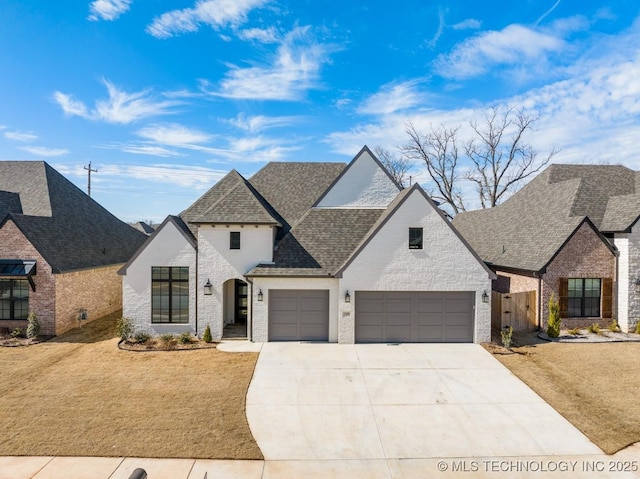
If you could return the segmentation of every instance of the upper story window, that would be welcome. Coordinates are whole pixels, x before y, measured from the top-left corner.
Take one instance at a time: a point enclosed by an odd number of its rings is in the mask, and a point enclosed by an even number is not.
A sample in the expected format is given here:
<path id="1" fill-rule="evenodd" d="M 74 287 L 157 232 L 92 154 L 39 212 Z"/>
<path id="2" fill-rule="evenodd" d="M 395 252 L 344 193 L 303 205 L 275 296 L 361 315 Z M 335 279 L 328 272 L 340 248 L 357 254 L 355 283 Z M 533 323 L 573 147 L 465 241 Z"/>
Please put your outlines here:
<path id="1" fill-rule="evenodd" d="M 409 228 L 409 249 L 423 249 L 423 228 Z"/>
<path id="2" fill-rule="evenodd" d="M 240 249 L 240 232 L 230 232 L 230 249 Z"/>

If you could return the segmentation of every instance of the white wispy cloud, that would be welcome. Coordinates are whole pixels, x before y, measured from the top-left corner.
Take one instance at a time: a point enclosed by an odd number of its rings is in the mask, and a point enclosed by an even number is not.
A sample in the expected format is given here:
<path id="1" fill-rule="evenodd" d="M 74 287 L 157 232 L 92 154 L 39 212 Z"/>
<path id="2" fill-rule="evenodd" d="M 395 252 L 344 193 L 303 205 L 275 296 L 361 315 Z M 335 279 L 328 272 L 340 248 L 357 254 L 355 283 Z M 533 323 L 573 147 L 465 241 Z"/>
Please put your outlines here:
<path id="1" fill-rule="evenodd" d="M 108 99 L 96 101 L 94 108 L 90 109 L 82 102 L 70 95 L 56 90 L 53 97 L 55 102 L 61 107 L 65 114 L 72 116 L 79 116 L 86 119 L 111 123 L 127 124 L 142 119 L 175 113 L 173 108 L 183 103 L 173 100 L 156 100 L 151 97 L 151 91 L 147 89 L 139 92 L 128 93 L 120 89 L 108 80 L 103 80 L 109 95 Z"/>
<path id="2" fill-rule="evenodd" d="M 547 85 L 528 90 L 520 95 L 498 98 L 489 103 L 471 108 L 437 109 L 426 110 L 419 108 L 387 114 L 380 113 L 379 118 L 344 131 L 335 131 L 325 139 L 334 151 L 350 155 L 364 144 L 384 146 L 391 149 L 407 141 L 405 126 L 407 120 L 411 120 L 420 132 L 442 124 L 449 126 L 462 125 L 460 134 L 464 139 L 472 136 L 467 123 L 472 119 L 481 119 L 489 106 L 524 108 L 526 113 L 539 118 L 528 140 L 541 154 L 555 148 L 559 151 L 553 162 L 598 162 L 623 163 L 631 168 L 640 169 L 640 158 L 637 154 L 637 139 L 640 135 L 640 84 L 636 80 L 640 75 L 640 18 L 626 33 L 604 39 L 598 34 L 598 49 L 589 44 L 585 45 L 584 55 L 567 68 L 565 79 L 550 81 Z"/>
<path id="3" fill-rule="evenodd" d="M 425 43 L 431 48 L 435 48 L 439 39 L 442 35 L 446 25 L 445 20 L 445 13 L 441 8 L 438 13 L 438 26 L 434 35 L 431 39 Z"/>
<path id="4" fill-rule="evenodd" d="M 27 152 L 37 156 L 48 157 L 53 157 L 64 156 L 70 152 L 66 149 L 57 149 L 38 146 L 24 146 L 19 148 L 20 149 Z"/>
<path id="5" fill-rule="evenodd" d="M 235 118 L 225 121 L 230 124 L 245 131 L 254 133 L 273 128 L 278 128 L 300 123 L 301 119 L 300 117 L 289 116 L 269 117 L 260 115 L 252 116 L 246 116 L 241 113 Z"/>
<path id="6" fill-rule="evenodd" d="M 546 55 L 563 50 L 566 46 L 563 39 L 551 34 L 535 30 L 522 25 L 512 24 L 499 31 L 486 31 L 468 39 L 457 45 L 450 53 L 439 55 L 434 62 L 435 71 L 442 77 L 453 79 L 466 79 L 483 75 L 496 66 L 508 66 L 518 64 L 524 64 L 529 61 L 544 59 Z"/>
<path id="7" fill-rule="evenodd" d="M 142 155 L 162 157 L 178 157 L 185 156 L 181 153 L 161 146 L 149 144 L 121 143 L 112 143 L 114 144 L 101 145 L 97 145 L 96 148 L 115 150 L 121 151 L 127 153 Z"/>
<path id="8" fill-rule="evenodd" d="M 480 29 L 482 24 L 481 21 L 473 18 L 469 18 L 455 24 L 450 27 L 456 30 L 479 29 Z"/>
<path id="9" fill-rule="evenodd" d="M 540 17 L 539 17 L 535 23 L 535 25 L 537 25 L 541 22 L 556 9 L 559 4 L 560 4 L 561 0 L 556 0 L 555 4 Z"/>
<path id="10" fill-rule="evenodd" d="M 270 27 L 266 29 L 257 28 L 253 28 L 241 30 L 237 32 L 238 37 L 242 40 L 249 41 L 255 41 L 261 43 L 276 43 L 280 40 L 280 36 L 277 30 L 273 27 Z"/>
<path id="11" fill-rule="evenodd" d="M 116 19 L 125 12 L 129 10 L 131 4 L 131 0 L 95 0 L 90 5 L 90 12 L 88 19 L 92 21 L 104 20 L 111 21 Z"/>
<path id="12" fill-rule="evenodd" d="M 38 136 L 32 133 L 23 132 L 19 131 L 4 131 L 3 134 L 7 139 L 23 142 L 28 142 L 36 140 Z"/>
<path id="13" fill-rule="evenodd" d="M 271 65 L 243 68 L 232 66 L 225 79 L 221 80 L 219 89 L 207 92 L 213 95 L 238 99 L 283 100 L 296 100 L 301 98 L 306 90 L 318 87 L 319 74 L 322 65 L 329 61 L 329 54 L 336 50 L 335 46 L 318 43 L 312 34 L 310 26 L 297 27 L 285 36 L 278 48 L 274 59 Z M 208 90 L 208 83 L 203 83 L 204 90 Z"/>
<path id="14" fill-rule="evenodd" d="M 192 8 L 169 11 L 155 18 L 145 31 L 157 38 L 168 38 L 184 33 L 197 31 L 203 23 L 215 29 L 226 27 L 236 27 L 246 22 L 248 13 L 252 10 L 266 4 L 268 0 L 198 0 Z"/>
<path id="15" fill-rule="evenodd" d="M 411 108 L 423 102 L 424 95 L 418 91 L 416 81 L 409 81 L 401 83 L 394 83 L 383 86 L 380 91 L 368 98 L 358 110 L 359 113 L 372 115 L 389 114 Z"/>
<path id="16" fill-rule="evenodd" d="M 141 129 L 136 132 L 137 135 L 145 139 L 150 140 L 165 145 L 181 147 L 205 143 L 212 139 L 212 135 L 206 133 L 196 129 L 188 128 L 179 124 L 172 123 L 168 124 L 151 125 Z"/>

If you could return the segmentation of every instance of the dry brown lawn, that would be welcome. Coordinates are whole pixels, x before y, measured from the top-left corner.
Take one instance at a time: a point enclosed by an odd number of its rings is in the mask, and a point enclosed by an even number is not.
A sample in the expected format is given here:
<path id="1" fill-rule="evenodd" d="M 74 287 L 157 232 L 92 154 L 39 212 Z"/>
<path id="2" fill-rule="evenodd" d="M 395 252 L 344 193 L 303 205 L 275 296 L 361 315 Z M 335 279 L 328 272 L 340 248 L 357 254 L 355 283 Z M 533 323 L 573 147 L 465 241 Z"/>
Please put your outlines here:
<path id="1" fill-rule="evenodd" d="M 594 343 L 572 344 L 553 342 L 531 341 L 535 343 L 513 348 L 516 354 L 506 355 L 498 354 L 494 355 L 499 360 L 607 454 L 612 454 L 625 447 L 640 440 L 640 407 L 637 402 L 640 389 L 640 376 L 638 366 L 640 358 L 640 343 Z M 523 344 L 522 337 L 518 343 Z"/>
<path id="2" fill-rule="evenodd" d="M 46 342 L 26 347 L 0 348 L 0 370 L 4 372 L 0 390 L 0 455 L 121 456 L 145 457 L 235 459 L 262 459 L 262 455 L 250 432 L 245 413 L 245 397 L 258 355 L 254 353 L 226 353 L 215 349 L 151 352 L 130 352 L 117 349 L 118 340 L 113 333 L 115 321 L 113 317 L 98 320 Z"/>

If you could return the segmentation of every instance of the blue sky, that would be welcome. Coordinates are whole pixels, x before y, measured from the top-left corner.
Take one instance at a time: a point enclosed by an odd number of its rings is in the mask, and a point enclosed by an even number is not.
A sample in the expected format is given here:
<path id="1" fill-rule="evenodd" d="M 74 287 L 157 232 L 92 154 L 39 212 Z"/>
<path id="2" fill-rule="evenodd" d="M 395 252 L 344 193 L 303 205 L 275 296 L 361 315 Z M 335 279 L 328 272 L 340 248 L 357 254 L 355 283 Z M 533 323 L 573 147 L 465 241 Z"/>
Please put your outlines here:
<path id="1" fill-rule="evenodd" d="M 167 214 L 178 214 L 233 167 L 247 178 L 268 161 L 349 161 L 364 144 L 391 149 L 406 142 L 405 125 L 408 120 L 424 131 L 432 125 L 464 125 L 493 106 L 513 106 L 540 118 L 528 140 L 543 153 L 554 147 L 559 150 L 554 162 L 619 163 L 640 170 L 640 5 L 630 0 L 561 0 L 405 2 L 225 0 L 67 0 L 63 2 L 2 0 L 0 14 L 0 160 L 45 160 L 86 191 L 85 165 L 90 162 L 99 172 L 92 175 L 92 196 L 121 219 L 161 221 Z M 429 189 L 423 166 L 416 164 L 413 175 Z"/>

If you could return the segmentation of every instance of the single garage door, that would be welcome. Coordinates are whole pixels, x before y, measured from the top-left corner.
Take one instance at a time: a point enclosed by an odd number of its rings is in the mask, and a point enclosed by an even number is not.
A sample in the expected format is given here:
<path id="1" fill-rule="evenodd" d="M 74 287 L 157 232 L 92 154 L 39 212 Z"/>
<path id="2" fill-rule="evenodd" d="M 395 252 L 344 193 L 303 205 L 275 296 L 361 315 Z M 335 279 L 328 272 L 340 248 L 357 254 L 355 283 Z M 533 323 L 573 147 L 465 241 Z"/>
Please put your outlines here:
<path id="1" fill-rule="evenodd" d="M 375 292 L 361 291 L 355 293 L 355 333 L 357 342 L 473 342 L 474 306 L 475 292 Z"/>
<path id="2" fill-rule="evenodd" d="M 329 326 L 329 290 L 269 290 L 269 328 L 268 335 L 270 341 L 327 341 Z"/>

